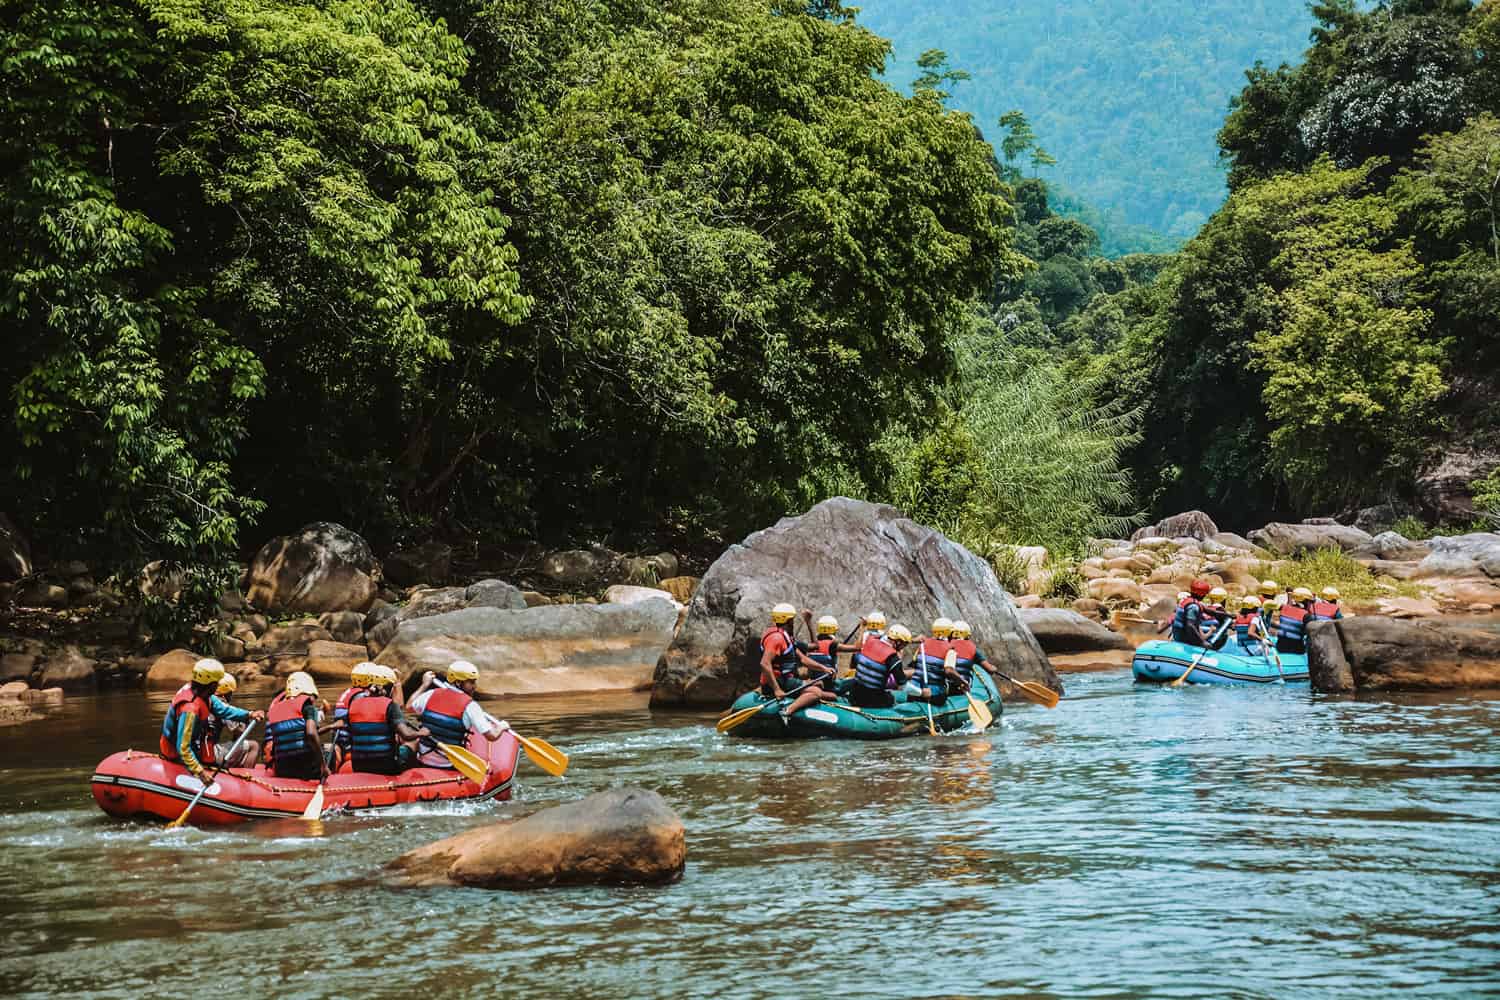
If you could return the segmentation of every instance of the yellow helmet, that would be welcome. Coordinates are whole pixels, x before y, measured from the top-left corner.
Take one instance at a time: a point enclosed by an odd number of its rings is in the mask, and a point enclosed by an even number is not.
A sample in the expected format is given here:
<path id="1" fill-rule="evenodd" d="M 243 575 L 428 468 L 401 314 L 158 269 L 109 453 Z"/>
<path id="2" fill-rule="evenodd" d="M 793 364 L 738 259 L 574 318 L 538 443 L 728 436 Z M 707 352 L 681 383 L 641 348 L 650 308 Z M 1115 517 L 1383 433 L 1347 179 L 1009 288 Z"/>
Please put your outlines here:
<path id="1" fill-rule="evenodd" d="M 368 686 L 375 675 L 372 670 L 376 665 L 368 661 L 364 661 L 357 664 L 351 669 L 350 682 L 354 687 Z"/>
<path id="2" fill-rule="evenodd" d="M 1208 596 L 1210 601 L 1222 605 L 1228 598 L 1228 592 L 1224 587 L 1219 586 L 1211 589 Z"/>
<path id="3" fill-rule="evenodd" d="M 367 665 L 369 683 L 375 686 L 393 685 L 399 682 L 399 678 L 394 669 L 388 666 L 371 663 Z"/>
<path id="4" fill-rule="evenodd" d="M 1332 602 L 1338 602 L 1340 598 L 1340 593 L 1336 587 L 1330 586 L 1325 586 L 1321 592 L 1321 596 L 1326 600 Z"/>
<path id="5" fill-rule="evenodd" d="M 219 680 L 216 694 L 220 696 L 234 693 L 237 689 L 237 681 L 233 674 L 226 672 L 223 677 Z"/>
<path id="6" fill-rule="evenodd" d="M 879 611 L 871 611 L 863 619 L 865 625 L 869 628 L 877 631 L 885 629 L 887 625 L 887 619 L 883 612 Z"/>
<path id="7" fill-rule="evenodd" d="M 945 617 L 938 617 L 932 622 L 930 630 L 933 637 L 943 639 L 950 637 L 953 627 L 953 622 L 949 619 Z"/>
<path id="8" fill-rule="evenodd" d="M 195 663 L 192 673 L 192 684 L 212 684 L 217 685 L 225 676 L 225 668 L 219 660 L 212 658 L 202 658 Z"/>
<path id="9" fill-rule="evenodd" d="M 1240 605 L 1242 610 L 1260 609 L 1262 603 L 1260 597 L 1253 595 L 1246 595 L 1241 598 Z"/>
<path id="10" fill-rule="evenodd" d="M 906 626 L 898 623 L 890 627 L 886 634 L 886 638 L 893 643 L 898 642 L 909 643 L 912 639 L 912 634 Z"/>
<path id="11" fill-rule="evenodd" d="M 833 616 L 825 615 L 818 618 L 816 622 L 816 631 L 819 636 L 830 635 L 836 635 L 839 629 L 838 621 Z"/>
<path id="12" fill-rule="evenodd" d="M 1311 600 L 1315 597 L 1313 593 L 1308 587 L 1296 587 L 1292 592 L 1291 596 L 1293 600 L 1298 602 Z"/>
<path id="13" fill-rule="evenodd" d="M 308 673 L 301 671 L 296 671 L 287 676 L 285 692 L 288 697 L 303 695 L 318 697 L 318 691 L 315 681 Z"/>
<path id="14" fill-rule="evenodd" d="M 796 609 L 793 605 L 786 603 L 779 603 L 771 610 L 770 615 L 771 621 L 776 624 L 783 624 L 792 620 L 796 614 Z"/>
<path id="15" fill-rule="evenodd" d="M 952 638 L 959 639 L 967 639 L 971 637 L 971 627 L 967 621 L 959 619 L 953 621 L 951 635 Z"/>
<path id="16" fill-rule="evenodd" d="M 447 672 L 447 681 L 454 683 L 469 681 L 477 681 L 479 677 L 478 668 L 473 664 L 464 660 L 458 660 L 451 663 Z"/>
<path id="17" fill-rule="evenodd" d="M 1279 593 L 1280 588 L 1276 581 L 1268 579 L 1261 582 L 1260 587 L 1260 594 L 1264 597 L 1273 597 Z"/>

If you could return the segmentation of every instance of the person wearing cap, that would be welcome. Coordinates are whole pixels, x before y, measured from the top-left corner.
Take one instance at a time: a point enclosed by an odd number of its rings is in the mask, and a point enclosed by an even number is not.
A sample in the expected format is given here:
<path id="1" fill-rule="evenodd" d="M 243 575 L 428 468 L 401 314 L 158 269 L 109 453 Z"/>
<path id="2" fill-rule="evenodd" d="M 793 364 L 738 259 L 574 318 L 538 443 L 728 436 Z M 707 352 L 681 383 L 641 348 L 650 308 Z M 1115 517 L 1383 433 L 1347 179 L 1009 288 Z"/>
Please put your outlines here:
<path id="1" fill-rule="evenodd" d="M 312 677 L 304 671 L 297 671 L 287 676 L 285 689 L 273 698 L 267 711 L 267 749 L 273 774 L 279 777 L 320 780 L 330 774 L 318 730 L 320 715 L 318 704 L 318 690 Z"/>
<path id="2" fill-rule="evenodd" d="M 159 751 L 163 758 L 180 764 L 201 781 L 209 781 L 207 768 L 218 763 L 214 735 L 215 701 L 226 720 L 247 722 L 261 713 L 251 713 L 218 700 L 216 695 L 220 684 L 227 675 L 222 663 L 212 657 L 196 661 L 188 682 L 174 694 L 163 721 L 159 741 Z"/>
<path id="3" fill-rule="evenodd" d="M 808 656 L 809 648 L 795 640 L 792 630 L 792 623 L 797 613 L 795 607 L 787 603 L 780 603 L 771 609 L 769 626 L 762 634 L 759 645 L 761 690 L 764 697 L 782 698 L 786 696 L 786 689 L 802 686 L 802 675 L 815 680 L 823 675 L 822 665 Z M 818 699 L 817 690 L 809 683 L 797 702 L 809 704 Z M 811 628 L 811 611 L 806 611 L 805 615 Z"/>
<path id="4" fill-rule="evenodd" d="M 905 681 L 901 661 L 901 652 L 912 639 L 910 631 L 904 625 L 894 624 L 886 631 L 886 617 L 879 611 L 871 613 L 864 618 L 866 629 L 864 638 L 852 661 L 855 673 L 849 692 L 850 704 L 863 707 L 890 707 L 896 702 L 889 688 L 893 679 L 897 687 Z"/>
<path id="5" fill-rule="evenodd" d="M 1291 593 L 1289 601 L 1281 606 L 1277 634 L 1276 650 L 1280 653 L 1300 654 L 1306 652 L 1306 628 L 1311 619 L 1310 607 L 1314 599 L 1312 591 L 1305 587 L 1295 587 Z"/>
<path id="6" fill-rule="evenodd" d="M 408 710 L 417 717 L 418 725 L 429 731 L 423 745 L 443 743 L 464 747 L 471 733 L 478 733 L 491 741 L 498 740 L 509 727 L 508 723 L 496 719 L 483 710 L 475 699 L 479 669 L 469 661 L 458 660 L 451 663 L 446 673 L 446 682 L 439 679 L 434 671 L 425 671 L 421 685 L 408 702 Z M 452 768 L 451 762 L 439 750 L 431 749 L 421 755 L 421 765 L 442 768 Z"/>
<path id="7" fill-rule="evenodd" d="M 261 711 L 247 711 L 231 704 L 238 686 L 234 675 L 226 672 L 219 683 L 214 697 L 210 698 L 210 707 L 213 717 L 211 726 L 216 762 L 226 767 L 252 767 L 259 757 L 260 745 L 256 740 L 245 739 L 236 751 L 230 757 L 229 749 L 244 727 L 252 720 L 264 720 L 266 714 Z"/>
<path id="8" fill-rule="evenodd" d="M 964 679 L 955 668 L 957 657 L 951 646 L 953 622 L 944 616 L 932 621 L 931 635 L 918 640 L 917 655 L 908 671 L 907 692 L 909 701 L 941 702 L 947 698 L 950 684 L 959 689 L 966 689 Z"/>
<path id="9" fill-rule="evenodd" d="M 1339 605 L 1340 593 L 1334 586 L 1325 586 L 1320 593 L 1319 599 L 1313 601 L 1309 609 L 1312 621 L 1331 620 L 1339 620 L 1343 618 L 1342 612 Z"/>
<path id="10" fill-rule="evenodd" d="M 1222 611 L 1216 612 L 1204 602 L 1213 588 L 1207 580 L 1196 579 L 1190 584 L 1188 601 L 1178 607 L 1172 623 L 1172 640 L 1185 645 L 1203 647 L 1208 646 L 1208 636 L 1204 635 L 1203 626 L 1205 619 L 1214 618 L 1221 621 L 1228 618 Z"/>
<path id="11" fill-rule="evenodd" d="M 419 740 L 432 735 L 427 728 L 414 728 L 407 722 L 401 707 L 391 696 L 399 680 L 393 668 L 369 663 L 365 690 L 351 702 L 346 718 L 350 742 L 350 756 L 353 771 L 386 775 L 397 775 L 416 764 Z"/>

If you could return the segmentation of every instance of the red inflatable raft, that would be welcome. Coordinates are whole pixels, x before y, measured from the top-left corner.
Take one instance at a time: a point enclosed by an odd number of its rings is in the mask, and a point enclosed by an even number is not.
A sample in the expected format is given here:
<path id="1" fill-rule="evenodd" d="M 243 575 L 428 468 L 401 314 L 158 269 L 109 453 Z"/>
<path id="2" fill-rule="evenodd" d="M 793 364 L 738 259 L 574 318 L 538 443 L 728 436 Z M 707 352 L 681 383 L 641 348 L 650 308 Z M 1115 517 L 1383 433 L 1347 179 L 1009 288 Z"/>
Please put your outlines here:
<path id="1" fill-rule="evenodd" d="M 325 787 L 324 810 L 341 807 L 353 810 L 378 809 L 397 805 L 442 800 L 509 799 L 520 747 L 512 732 L 492 742 L 476 734 L 469 739 L 468 748 L 487 761 L 489 771 L 483 784 L 477 784 L 455 771 L 428 767 L 416 767 L 396 776 L 343 772 L 330 776 Z M 99 764 L 91 780 L 92 794 L 102 810 L 114 817 L 155 817 L 166 820 L 176 819 L 202 786 L 185 768 L 154 753 L 128 750 L 110 755 Z M 254 819 L 299 818 L 317 786 L 317 782 L 275 777 L 262 765 L 251 769 L 236 768 L 220 772 L 188 818 L 191 824 L 200 826 L 227 825 Z"/>

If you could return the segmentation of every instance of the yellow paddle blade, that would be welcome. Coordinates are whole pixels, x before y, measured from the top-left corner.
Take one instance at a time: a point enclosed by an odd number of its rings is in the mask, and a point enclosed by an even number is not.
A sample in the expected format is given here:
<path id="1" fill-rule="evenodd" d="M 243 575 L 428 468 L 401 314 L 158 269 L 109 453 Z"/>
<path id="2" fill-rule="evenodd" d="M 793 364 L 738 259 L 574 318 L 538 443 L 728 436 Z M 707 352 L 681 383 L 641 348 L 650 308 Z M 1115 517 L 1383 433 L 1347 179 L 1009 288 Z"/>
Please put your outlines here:
<path id="1" fill-rule="evenodd" d="M 173 829 L 181 827 L 186 821 L 193 807 L 196 803 L 195 799 L 178 817 L 167 825 L 166 829 Z"/>
<path id="2" fill-rule="evenodd" d="M 1054 691 L 1046 686 L 1036 682 L 1023 681 L 1016 685 L 1023 695 L 1029 700 L 1050 709 L 1056 708 L 1060 701 L 1060 696 Z"/>
<path id="3" fill-rule="evenodd" d="M 524 737 L 517 733 L 516 737 L 530 760 L 540 768 L 555 776 L 562 776 L 568 768 L 569 760 L 567 755 L 543 739 Z"/>
<path id="4" fill-rule="evenodd" d="M 488 775 L 488 764 L 476 754 L 466 748 L 446 743 L 437 743 L 438 748 L 455 768 L 468 779 L 479 785 L 483 784 Z"/>
<path id="5" fill-rule="evenodd" d="M 719 733 L 727 733 L 761 712 L 768 703 L 764 702 L 736 711 L 718 721 L 716 727 Z"/>
<path id="6" fill-rule="evenodd" d="M 316 820 L 320 818 L 323 809 L 324 799 L 324 786 L 320 783 L 300 817 L 305 820 Z"/>
<path id="7" fill-rule="evenodd" d="M 968 694 L 968 712 L 971 722 L 976 730 L 982 731 L 988 728 L 993 721 L 993 714 L 985 704 L 972 696 Z"/>

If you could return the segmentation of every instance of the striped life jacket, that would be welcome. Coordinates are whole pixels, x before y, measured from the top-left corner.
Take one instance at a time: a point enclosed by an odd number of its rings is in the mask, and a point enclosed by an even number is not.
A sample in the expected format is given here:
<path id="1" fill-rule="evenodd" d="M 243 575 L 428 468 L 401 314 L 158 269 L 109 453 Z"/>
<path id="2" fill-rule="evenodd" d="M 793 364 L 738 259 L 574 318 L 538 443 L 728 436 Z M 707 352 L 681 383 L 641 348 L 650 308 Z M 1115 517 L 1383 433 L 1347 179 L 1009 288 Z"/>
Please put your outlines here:
<path id="1" fill-rule="evenodd" d="M 397 748 L 396 731 L 387 718 L 388 708 L 395 702 L 389 697 L 366 693 L 350 702 L 347 714 L 354 771 L 367 770 L 365 765 L 388 766 L 394 761 Z"/>
<path id="2" fill-rule="evenodd" d="M 201 764 L 208 766 L 214 763 L 214 748 L 211 729 L 213 716 L 208 701 L 194 694 L 191 684 L 185 684 L 173 697 L 163 721 L 159 748 L 162 757 L 180 763 L 182 759 L 176 745 L 178 724 L 182 714 L 191 714 L 197 717 L 191 742 L 191 748 Z"/>
<path id="3" fill-rule="evenodd" d="M 1234 620 L 1233 626 L 1236 639 L 1242 647 L 1249 650 L 1254 642 L 1257 652 L 1259 649 L 1259 640 L 1250 638 L 1250 625 L 1258 619 L 1258 611 L 1241 612 Z"/>
<path id="4" fill-rule="evenodd" d="M 334 721 L 347 720 L 351 703 L 356 697 L 367 693 L 368 688 L 363 686 L 347 688 L 339 697 L 333 709 L 333 717 Z M 335 730 L 334 739 L 335 745 L 347 752 L 350 746 L 350 731 L 347 727 Z"/>
<path id="5" fill-rule="evenodd" d="M 268 749 L 272 759 L 278 760 L 283 764 L 314 752 L 306 731 L 306 721 L 303 715 L 304 707 L 312 699 L 309 694 L 288 698 L 283 691 L 273 699 L 267 710 L 266 732 Z"/>
<path id="6" fill-rule="evenodd" d="M 795 642 L 790 632 L 781 625 L 773 625 L 764 632 L 760 641 L 760 651 L 763 657 L 766 650 L 766 645 L 773 635 L 780 633 L 784 638 L 787 646 L 772 661 L 771 666 L 783 683 L 794 676 L 799 661 L 796 653 Z"/>
<path id="7" fill-rule="evenodd" d="M 420 724 L 431 732 L 431 741 L 453 744 L 461 747 L 466 744 L 468 730 L 463 717 L 466 709 L 473 700 L 469 695 L 456 688 L 437 688 L 429 695 L 419 718 Z"/>
<path id="8" fill-rule="evenodd" d="M 980 656 L 976 646 L 970 639 L 959 639 L 950 641 L 950 646 L 956 654 L 955 668 L 966 684 L 972 684 L 974 667 Z"/>
<path id="9" fill-rule="evenodd" d="M 1306 626 L 1310 617 L 1308 610 L 1296 604 L 1289 603 L 1281 607 L 1277 646 L 1280 651 L 1300 652 L 1305 648 Z"/>
<path id="10" fill-rule="evenodd" d="M 870 689 L 884 691 L 890 670 L 885 664 L 888 659 L 898 653 L 882 636 L 867 635 L 859 651 L 854 654 L 852 661 L 855 672 L 854 680 L 857 685 Z"/>
<path id="11" fill-rule="evenodd" d="M 1196 600 L 1190 597 L 1179 604 L 1175 613 L 1171 630 L 1173 640 L 1195 645 L 1202 645 L 1202 635 L 1200 630 L 1197 643 L 1190 638 L 1184 638 L 1192 635 L 1193 629 L 1189 619 L 1189 609 L 1195 606 L 1199 608 L 1198 626 L 1201 630 L 1204 616 L 1201 615 L 1202 605 Z"/>
<path id="12" fill-rule="evenodd" d="M 952 645 L 950 641 L 931 639 L 925 639 L 919 644 L 918 655 L 912 663 L 912 675 L 914 680 L 923 687 L 946 689 L 947 677 L 944 667 L 946 656 Z"/>
<path id="13" fill-rule="evenodd" d="M 1342 618 L 1342 613 L 1340 607 L 1337 603 L 1323 600 L 1318 600 L 1313 602 L 1310 610 L 1311 620 L 1315 621 L 1322 620 L 1338 620 Z"/>
<path id="14" fill-rule="evenodd" d="M 836 647 L 839 641 L 835 638 L 824 638 L 816 641 L 808 657 L 822 666 L 827 668 L 836 675 L 837 667 L 837 656 Z"/>

